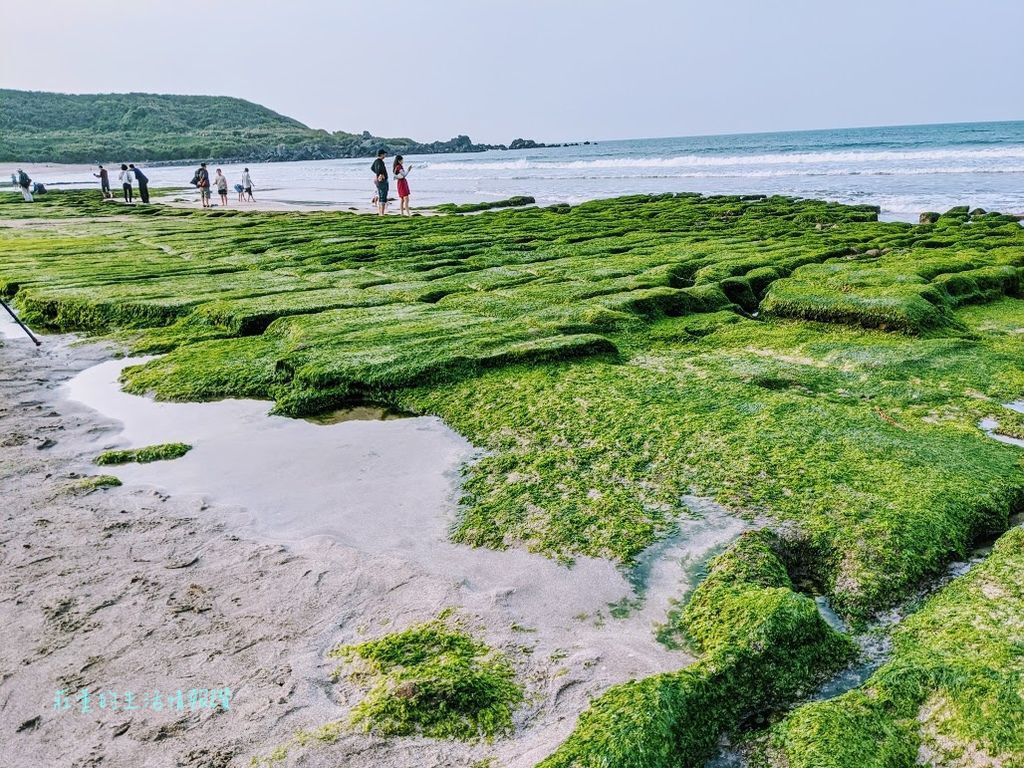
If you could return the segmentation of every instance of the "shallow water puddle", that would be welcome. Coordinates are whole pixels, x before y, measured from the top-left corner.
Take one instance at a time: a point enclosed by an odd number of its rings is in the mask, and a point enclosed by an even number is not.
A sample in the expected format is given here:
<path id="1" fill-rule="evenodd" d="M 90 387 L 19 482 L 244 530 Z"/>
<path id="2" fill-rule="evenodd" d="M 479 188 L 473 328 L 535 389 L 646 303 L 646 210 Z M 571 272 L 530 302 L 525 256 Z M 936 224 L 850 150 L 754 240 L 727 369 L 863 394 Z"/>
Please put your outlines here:
<path id="1" fill-rule="evenodd" d="M 976 546 L 965 560 L 950 562 L 944 573 L 892 608 L 877 615 L 866 630 L 851 637 L 859 648 L 858 656 L 851 664 L 821 683 L 813 693 L 792 706 L 791 710 L 805 703 L 830 700 L 864 684 L 870 676 L 889 660 L 893 650 L 892 631 L 905 619 L 921 608 L 923 602 L 953 581 L 967 574 L 991 554 L 994 541 Z M 745 768 L 750 765 L 748 747 L 733 745 L 724 737 L 717 753 L 703 764 L 703 768 Z M 840 632 L 849 633 L 850 629 L 846 623 L 833 609 L 827 597 L 818 595 L 815 601 L 822 616 L 830 626 Z M 1024 525 L 1024 512 L 1009 516 L 1007 530 Z M 1012 409 L 1024 408 L 1024 400 L 1009 405 Z"/>
<path id="2" fill-rule="evenodd" d="M 998 427 L 998 419 L 986 418 L 980 421 L 978 426 L 991 438 L 1004 443 L 1024 448 L 1024 439 L 1017 438 L 1007 435 L 1001 434 L 996 431 Z M 1007 409 L 1020 413 L 1024 413 L 1024 400 L 1019 400 L 1004 404 Z"/>
<path id="3" fill-rule="evenodd" d="M 1001 533 L 991 540 L 978 543 L 965 559 L 949 563 L 943 573 L 923 586 L 915 593 L 888 610 L 878 614 L 867 629 L 851 638 L 859 645 L 860 653 L 855 662 L 822 684 L 808 700 L 819 701 L 834 698 L 860 685 L 888 660 L 892 651 L 892 630 L 901 622 L 920 608 L 926 599 L 935 594 L 954 580 L 965 575 L 989 557 L 995 540 L 999 538 Z M 833 610 L 826 597 L 818 597 L 816 601 L 822 614 L 833 628 L 843 632 L 849 632 L 847 625 Z M 1009 516 L 1007 530 L 1024 525 L 1024 512 Z"/>
<path id="4" fill-rule="evenodd" d="M 497 551 L 453 544 L 447 537 L 456 513 L 460 468 L 475 455 L 474 447 L 435 417 L 392 418 L 377 409 L 335 414 L 320 423 L 271 415 L 266 401 L 228 400 L 210 403 L 162 403 L 122 392 L 117 380 L 122 369 L 145 358 L 106 361 L 79 374 L 66 385 L 64 396 L 123 424 L 116 447 L 135 447 L 168 442 L 186 442 L 195 448 L 180 460 L 103 468 L 129 484 L 153 485 L 177 495 L 196 495 L 247 510 L 246 524 L 261 536 L 291 542 L 322 535 L 368 554 L 397 556 L 427 573 L 458 583 L 468 605 L 499 606 L 516 622 L 549 642 L 584 645 L 605 656 L 631 659 L 626 674 L 680 667 L 686 655 L 668 650 L 654 640 L 654 624 L 664 621 L 672 599 L 682 597 L 695 582 L 700 564 L 739 534 L 746 524 L 703 499 L 685 499 L 696 517 L 681 521 L 679 533 L 645 552 L 631 575 L 605 560 L 581 557 L 571 568 L 520 550 Z"/>

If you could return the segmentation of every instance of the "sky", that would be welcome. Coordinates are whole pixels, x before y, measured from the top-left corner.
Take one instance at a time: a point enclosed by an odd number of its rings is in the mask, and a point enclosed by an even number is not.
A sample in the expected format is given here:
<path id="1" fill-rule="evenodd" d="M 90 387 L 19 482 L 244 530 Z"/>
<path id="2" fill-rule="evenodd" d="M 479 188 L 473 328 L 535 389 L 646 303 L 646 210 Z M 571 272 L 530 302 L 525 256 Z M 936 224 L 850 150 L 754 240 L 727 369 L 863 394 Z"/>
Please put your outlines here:
<path id="1" fill-rule="evenodd" d="M 88 0 L 0 1 L 5 43 L 0 48 L 0 87 L 82 93 L 133 91 L 225 95 L 247 98 L 315 127 L 432 140 L 467 134 L 477 141 L 507 143 L 518 136 L 551 142 L 1024 118 L 1018 80 L 1024 68 L 1024 3 L 1013 0 L 859 0 L 854 3 L 811 0 L 709 2 L 705 0 L 389 0 L 379 3 L 342 0 Z"/>

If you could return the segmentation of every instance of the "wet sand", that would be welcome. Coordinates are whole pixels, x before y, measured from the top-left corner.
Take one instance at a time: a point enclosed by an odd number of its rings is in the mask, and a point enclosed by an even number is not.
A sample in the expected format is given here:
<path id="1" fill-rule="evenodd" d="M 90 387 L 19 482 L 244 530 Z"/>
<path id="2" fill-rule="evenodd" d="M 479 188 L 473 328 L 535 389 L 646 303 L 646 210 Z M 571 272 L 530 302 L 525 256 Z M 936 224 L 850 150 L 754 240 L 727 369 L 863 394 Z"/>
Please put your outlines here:
<path id="1" fill-rule="evenodd" d="M 236 193 L 232 191 L 228 196 L 228 206 L 221 206 L 218 195 L 213 197 L 213 210 L 229 210 L 275 212 L 287 211 L 300 212 L 323 211 L 339 211 L 372 215 L 377 215 L 376 206 L 369 201 L 357 205 L 323 200 L 295 201 L 281 201 L 257 198 L 252 202 L 238 202 Z M 191 190 L 159 190 L 160 195 L 152 198 L 152 203 L 178 208 L 202 210 L 202 205 L 198 192 Z M 386 215 L 400 216 L 398 199 L 390 201 Z M 414 208 L 412 213 L 425 216 L 438 214 L 431 208 Z"/>
<path id="2" fill-rule="evenodd" d="M 532 766 L 564 739 L 589 699 L 616 682 L 686 665 L 689 657 L 656 644 L 651 626 L 664 618 L 671 597 L 684 594 L 702 560 L 737 535 L 743 524 L 691 498 L 699 519 L 683 522 L 680 535 L 652 549 L 630 575 L 601 560 L 582 560 L 572 569 L 521 551 L 496 552 L 453 545 L 445 535 L 456 509 L 459 467 L 474 449 L 435 419 L 351 420 L 324 425 L 267 416 L 268 403 L 160 404 L 120 393 L 112 383 L 124 361 L 112 361 L 110 350 L 49 335 L 38 353 L 11 322 L 0 319 L 0 420 L 0 491 L 5 499 L 0 544 L 0 621 L 12 628 L 0 650 L 0 708 L 10 764 L 246 766 L 301 730 L 339 719 L 359 700 L 362 690 L 347 679 L 331 684 L 328 649 L 403 628 L 452 607 L 474 633 L 509 654 L 528 693 L 513 736 L 488 745 L 346 733 L 336 744 L 292 749 L 283 766 L 467 766 L 491 756 L 498 766 Z M 227 711 L 53 711 L 55 690 L 173 690 L 231 687 L 231 708 Z M 89 463 L 102 449 L 181 439 L 196 446 L 183 460 L 101 469 Z M 116 473 L 126 485 L 83 495 L 70 490 L 82 474 Z M 633 606 L 624 618 L 612 617 L 609 606 L 626 600 Z M 644 599 L 637 604 L 632 586 L 642 585 Z"/>

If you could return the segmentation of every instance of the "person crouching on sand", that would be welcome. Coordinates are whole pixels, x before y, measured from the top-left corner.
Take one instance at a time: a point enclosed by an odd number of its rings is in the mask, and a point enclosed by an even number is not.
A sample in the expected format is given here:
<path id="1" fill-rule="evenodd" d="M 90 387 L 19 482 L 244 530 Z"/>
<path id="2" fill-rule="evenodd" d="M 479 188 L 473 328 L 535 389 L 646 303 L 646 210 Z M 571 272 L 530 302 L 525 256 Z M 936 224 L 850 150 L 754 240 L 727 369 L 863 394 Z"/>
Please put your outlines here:
<path id="1" fill-rule="evenodd" d="M 382 149 L 377 152 L 377 158 L 371 166 L 371 170 L 374 176 L 377 193 L 376 202 L 379 215 L 384 215 L 387 203 L 389 190 L 388 175 L 384 159 L 386 156 L 386 151 Z"/>
<path id="2" fill-rule="evenodd" d="M 227 207 L 228 201 L 228 182 L 221 169 L 219 167 L 216 171 L 214 182 L 218 190 L 222 206 Z"/>
<path id="3" fill-rule="evenodd" d="M 400 202 L 400 211 L 401 215 L 411 215 L 411 211 L 409 206 L 410 190 L 407 178 L 408 174 L 412 169 L 412 165 L 407 168 L 403 165 L 403 156 L 397 154 L 393 166 L 393 171 L 394 175 L 397 180 L 397 192 Z"/>
<path id="4" fill-rule="evenodd" d="M 134 173 L 130 170 L 126 164 L 122 164 L 120 173 L 118 177 L 122 184 L 124 199 L 126 203 L 133 203 L 133 189 L 132 184 Z"/>

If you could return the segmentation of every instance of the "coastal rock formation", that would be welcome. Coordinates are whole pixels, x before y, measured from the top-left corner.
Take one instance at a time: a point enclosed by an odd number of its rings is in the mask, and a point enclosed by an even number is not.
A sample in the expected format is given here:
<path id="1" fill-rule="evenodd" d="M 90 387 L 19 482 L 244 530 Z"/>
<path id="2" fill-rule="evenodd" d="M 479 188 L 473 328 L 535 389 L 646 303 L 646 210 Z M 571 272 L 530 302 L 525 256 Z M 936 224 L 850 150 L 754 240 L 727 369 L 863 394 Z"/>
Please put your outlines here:
<path id="1" fill-rule="evenodd" d="M 443 214 L 407 220 L 325 212 L 291 215 L 115 206 L 91 192 L 54 192 L 30 207 L 44 227 L 0 226 L 0 290 L 39 328 L 101 333 L 130 352 L 163 355 L 123 370 L 126 390 L 166 400 L 265 399 L 280 415 L 314 415 L 366 401 L 441 419 L 482 451 L 465 469 L 452 541 L 477 547 L 526 549 L 562 560 L 600 558 L 631 566 L 680 528 L 686 494 L 700 493 L 762 526 L 740 537 L 709 565 L 707 578 L 665 616 L 664 642 L 685 643 L 694 658 L 630 683 L 586 691 L 594 706 L 550 758 L 549 767 L 700 765 L 724 732 L 753 723 L 767 709 L 790 706 L 813 691 L 818 677 L 849 658 L 850 640 L 825 621 L 810 594 L 828 598 L 836 625 L 862 626 L 969 553 L 978 540 L 1005 532 L 1024 495 L 1020 448 L 995 440 L 977 424 L 1024 394 L 1024 230 L 1012 216 L 954 208 L 919 225 L 879 221 L 877 208 L 773 196 L 638 195 L 548 208 L 531 206 L 469 216 Z M 1019 722 L 1019 535 L 996 547 L 992 565 L 908 622 L 892 660 L 862 692 L 801 712 L 778 732 L 790 764 L 812 766 L 854 744 L 847 766 L 890 765 L 886 744 L 938 751 L 952 733 L 963 754 L 989 754 L 1008 766 L 1024 764 Z M 405 707 L 428 689 L 392 677 L 386 707 Z M 24 219 L 28 205 L 11 194 L 0 200 L 0 221 Z M 170 603 L 195 613 L 210 602 L 185 588 Z M 348 734 L 349 745 L 376 751 L 395 743 Z M 533 727 L 530 713 L 516 712 L 510 744 Z M 999 428 L 1016 432 L 1021 425 L 1001 413 Z M 878 761 L 855 762 L 881 743 Z"/>

